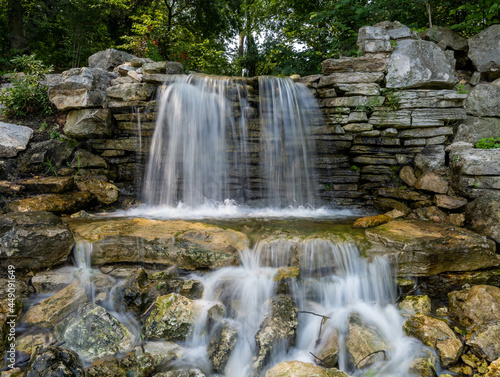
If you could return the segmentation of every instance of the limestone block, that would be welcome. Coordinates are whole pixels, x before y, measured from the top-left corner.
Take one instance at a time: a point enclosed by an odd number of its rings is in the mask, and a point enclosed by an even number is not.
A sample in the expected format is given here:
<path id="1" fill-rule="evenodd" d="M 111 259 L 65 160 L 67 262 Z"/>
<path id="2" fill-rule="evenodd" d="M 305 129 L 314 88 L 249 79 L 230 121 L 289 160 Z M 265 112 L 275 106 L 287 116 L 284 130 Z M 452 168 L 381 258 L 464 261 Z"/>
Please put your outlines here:
<path id="1" fill-rule="evenodd" d="M 146 101 L 151 99 L 153 94 L 156 90 L 156 86 L 148 83 L 132 83 L 128 84 L 124 84 L 112 86 L 106 89 L 106 95 L 114 100 L 118 100 L 123 102 L 138 101 Z"/>
<path id="2" fill-rule="evenodd" d="M 0 158 L 8 158 L 15 157 L 21 151 L 25 150 L 31 137 L 34 131 L 29 127 L 0 122 Z"/>
<path id="3" fill-rule="evenodd" d="M 103 138 L 112 136 L 113 130 L 112 116 L 109 109 L 81 109 L 79 110 L 73 110 L 68 113 L 67 120 L 64 129 L 65 134 L 71 137 L 78 139 Z"/>
<path id="4" fill-rule="evenodd" d="M 467 113 L 478 117 L 500 117 L 500 86 L 498 86 L 487 84 L 479 84 L 471 91 L 465 103 L 465 108 Z"/>
<path id="5" fill-rule="evenodd" d="M 392 47 L 390 41 L 390 36 L 388 31 L 384 29 L 379 27 L 370 26 L 366 26 L 359 29 L 358 33 L 358 37 L 357 44 L 360 50 L 365 53 L 386 52 L 392 51 Z"/>
<path id="6" fill-rule="evenodd" d="M 492 25 L 478 34 L 472 37 L 468 40 L 469 44 L 469 51 L 468 55 L 477 71 L 486 74 L 492 78 L 495 79 L 500 77 L 500 25 Z"/>
<path id="7" fill-rule="evenodd" d="M 338 83 L 347 84 L 372 83 L 377 83 L 382 81 L 386 76 L 381 72 L 361 73 L 363 72 L 351 72 L 349 73 L 333 73 L 327 76 L 322 76 L 318 84 L 318 88 L 326 87 L 331 86 Z"/>
<path id="8" fill-rule="evenodd" d="M 109 49 L 102 51 L 98 52 L 90 56 L 88 60 L 88 66 L 91 68 L 99 68 L 108 71 L 112 71 L 116 67 L 130 61 L 135 58 L 137 58 L 136 56 L 125 52 L 114 49 Z"/>

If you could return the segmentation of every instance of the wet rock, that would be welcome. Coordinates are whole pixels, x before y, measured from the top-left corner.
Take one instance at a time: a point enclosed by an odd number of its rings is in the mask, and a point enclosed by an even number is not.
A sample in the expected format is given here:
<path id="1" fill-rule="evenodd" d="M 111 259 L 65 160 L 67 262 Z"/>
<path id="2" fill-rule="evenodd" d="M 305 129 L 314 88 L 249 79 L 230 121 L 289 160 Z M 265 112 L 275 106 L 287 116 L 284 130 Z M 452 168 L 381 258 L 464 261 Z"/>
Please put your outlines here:
<path id="1" fill-rule="evenodd" d="M 349 319 L 349 333 L 346 340 L 346 348 L 348 352 L 351 364 L 357 369 L 360 369 L 368 367 L 379 361 L 385 360 L 389 345 L 385 341 L 382 336 L 376 328 L 363 324 L 360 318 L 356 315 L 352 315 Z"/>
<path id="2" fill-rule="evenodd" d="M 32 277 L 31 282 L 37 294 L 52 294 L 58 292 L 76 281 L 75 272 L 74 267 L 64 267 L 54 270 L 44 271 L 36 273 L 36 275 Z"/>
<path id="3" fill-rule="evenodd" d="M 21 151 L 25 150 L 31 137 L 34 131 L 29 127 L 0 122 L 0 158 L 8 158 L 15 157 Z"/>
<path id="4" fill-rule="evenodd" d="M 74 181 L 73 177 L 38 177 L 36 178 L 28 179 L 21 182 L 26 191 L 40 193 L 60 193 L 68 191 L 73 188 Z"/>
<path id="5" fill-rule="evenodd" d="M 8 204 L 8 209 L 13 212 L 52 212 L 57 214 L 74 213 L 86 208 L 94 201 L 95 197 L 91 192 L 78 192 L 77 193 L 59 194 L 45 194 L 12 202 Z"/>
<path id="6" fill-rule="evenodd" d="M 77 139 L 83 139 L 98 138 L 111 137 L 113 133 L 113 126 L 111 112 L 109 109 L 83 109 L 79 110 L 74 110 L 69 112 L 66 119 L 66 123 L 64 127 L 64 131 L 67 136 Z"/>
<path id="7" fill-rule="evenodd" d="M 249 241 L 244 234 L 228 229 L 223 229 L 215 226 L 183 221 L 164 221 L 135 218 L 120 220 L 97 220 L 90 223 L 82 222 L 77 219 L 68 219 L 67 221 L 76 237 L 93 242 L 93 249 L 92 260 L 93 264 L 103 264 L 121 262 L 127 262 L 156 263 L 168 265 L 174 265 L 179 268 L 191 270 L 197 269 L 216 268 L 238 264 L 238 252 L 248 247 Z"/>
<path id="8" fill-rule="evenodd" d="M 119 189 L 115 185 L 108 182 L 90 178 L 85 178 L 77 180 L 77 184 L 78 188 L 82 191 L 86 191 L 90 192 L 95 195 L 98 201 L 103 204 L 110 204 L 115 202 L 118 198 L 119 193 Z"/>
<path id="9" fill-rule="evenodd" d="M 426 276 L 438 274 L 447 271 L 471 271 L 500 265 L 500 257 L 495 254 L 494 242 L 485 240 L 482 236 L 464 229 L 417 220 L 403 220 L 401 221 L 392 221 L 388 223 L 365 231 L 369 245 L 361 250 L 368 255 L 375 255 L 384 254 L 388 256 L 392 255 L 398 260 L 398 276 Z"/>
<path id="10" fill-rule="evenodd" d="M 374 227 L 379 225 L 384 224 L 392 220 L 393 219 L 389 216 L 384 214 L 381 215 L 365 217 L 358 219 L 354 222 L 353 227 L 358 228 L 365 228 Z"/>
<path id="11" fill-rule="evenodd" d="M 498 244 L 500 244 L 500 196 L 493 196 L 489 195 L 487 196 L 483 196 L 476 199 L 467 205 L 465 213 L 467 221 L 470 225 L 471 229 L 480 234 L 492 238 Z"/>
<path id="12" fill-rule="evenodd" d="M 60 110 L 77 109 L 91 107 L 101 107 L 106 97 L 106 89 L 110 84 L 112 79 L 117 78 L 116 74 L 109 73 L 102 69 L 98 68 L 73 68 L 64 72 L 59 78 L 51 82 L 49 86 L 49 100 Z"/>
<path id="13" fill-rule="evenodd" d="M 154 377 L 204 377 L 206 376 L 200 369 L 196 368 L 191 368 L 189 369 L 179 369 L 171 370 L 167 372 L 159 373 L 155 374 Z"/>
<path id="14" fill-rule="evenodd" d="M 326 369 L 315 365 L 311 363 L 307 363 L 299 361 L 288 361 L 277 364 L 266 372 L 265 377 L 349 377 L 348 375 L 334 368 Z"/>
<path id="15" fill-rule="evenodd" d="M 500 322 L 500 288 L 486 285 L 476 285 L 469 289 L 467 288 L 460 291 L 453 291 L 448 294 L 449 302 L 450 315 L 457 318 L 462 324 L 470 328 L 484 325 L 491 322 L 496 323 Z"/>
<path id="16" fill-rule="evenodd" d="M 443 194 L 447 194 L 449 185 L 448 181 L 441 176 L 435 173 L 430 171 L 426 171 L 419 177 L 415 183 L 415 189 L 430 191 L 436 193 Z"/>
<path id="17" fill-rule="evenodd" d="M 168 295 L 160 296 L 156 299 L 154 307 L 150 314 L 146 320 L 144 326 L 143 331 L 146 337 L 153 339 L 164 338 L 167 340 L 184 340 L 192 333 L 196 319 L 199 314 L 200 309 L 196 302 L 178 294 L 173 293 Z"/>
<path id="18" fill-rule="evenodd" d="M 453 87 L 457 81 L 454 70 L 443 51 L 432 42 L 410 39 L 399 41 L 392 54 L 389 60 L 386 79 L 388 88 L 441 88 L 445 89 Z"/>
<path id="19" fill-rule="evenodd" d="M 437 375 L 436 370 L 436 366 L 437 360 L 433 353 L 428 350 L 421 352 L 421 356 L 414 359 L 410 364 L 409 368 L 409 372 L 418 376 L 423 377 L 436 377 Z"/>
<path id="20" fill-rule="evenodd" d="M 153 94 L 156 90 L 156 86 L 152 84 L 148 83 L 131 83 L 129 84 L 123 84 L 119 85 L 111 86 L 106 89 L 106 95 L 113 100 L 117 100 L 125 102 L 134 101 L 147 101 L 151 99 Z"/>
<path id="21" fill-rule="evenodd" d="M 465 343 L 471 347 L 473 353 L 477 356 L 490 362 L 494 361 L 500 357 L 500 323 L 494 323 L 483 326 L 473 333 Z"/>
<path id="22" fill-rule="evenodd" d="M 488 371 L 485 375 L 485 377 L 495 377 L 499 375 L 500 375 L 500 358 L 492 362 L 488 367 Z"/>
<path id="23" fill-rule="evenodd" d="M 27 377 L 51 377 L 55 376 L 62 377 L 84 377 L 85 375 L 82 362 L 77 354 L 73 351 L 66 348 L 55 346 L 39 347 L 32 356 L 31 360 L 25 375 Z"/>
<path id="24" fill-rule="evenodd" d="M 324 365 L 328 367 L 336 367 L 338 364 L 338 357 L 340 350 L 338 336 L 338 330 L 330 328 L 323 336 L 320 343 L 318 344 L 314 353 L 319 359 L 323 361 Z"/>
<path id="25" fill-rule="evenodd" d="M 51 213 L 45 212 L 33 212 L 29 213 L 8 213 L 0 216 L 0 265 L 5 272 L 10 263 L 20 270 L 36 270 L 51 267 L 66 261 L 74 245 L 74 242 L 72 234 L 68 227 L 58 217 Z"/>
<path id="26" fill-rule="evenodd" d="M 134 344 L 134 338 L 130 331 L 115 318 L 108 313 L 100 306 L 93 304 L 87 304 L 81 306 L 78 311 L 65 321 L 59 324 L 56 330 L 58 338 L 66 344 L 70 348 L 80 353 L 85 359 L 94 360 L 107 355 L 113 355 L 119 352 L 130 350 Z"/>
<path id="27" fill-rule="evenodd" d="M 71 313 L 78 309 L 80 304 L 87 302 L 87 296 L 85 290 L 79 282 L 75 282 L 55 294 L 44 300 L 39 304 L 29 309 L 22 318 L 22 322 L 30 326 L 34 326 L 47 328 L 51 328 L 61 321 Z"/>
<path id="28" fill-rule="evenodd" d="M 480 84 L 475 86 L 467 98 L 465 105 L 466 113 L 479 117 L 500 117 L 500 87 L 498 86 L 487 84 Z"/>
<path id="29" fill-rule="evenodd" d="M 464 207 L 468 203 L 467 199 L 460 197 L 451 196 L 443 195 L 435 195 L 434 200 L 436 204 L 437 207 L 451 210 L 455 210 Z"/>
<path id="30" fill-rule="evenodd" d="M 279 350 L 287 349 L 295 344 L 296 332 L 298 324 L 297 320 L 298 308 L 296 304 L 291 297 L 283 296 L 276 296 L 267 301 L 265 305 L 266 309 L 266 314 L 255 337 L 257 348 L 257 352 L 253 364 L 254 377 L 259 375 L 273 353 Z"/>
<path id="31" fill-rule="evenodd" d="M 144 365 L 148 365 L 153 368 L 162 367 L 166 366 L 177 359 L 181 358 L 184 354 L 184 350 L 177 344 L 173 342 L 160 340 L 158 341 L 146 341 L 140 346 L 136 346 L 136 354 L 138 354 L 138 362 Z"/>
<path id="32" fill-rule="evenodd" d="M 42 347 L 56 342 L 56 339 L 54 335 L 50 330 L 44 329 L 32 329 L 25 333 L 24 333 L 16 339 L 16 349 L 24 353 L 29 356 L 35 351 L 37 347 Z"/>
<path id="33" fill-rule="evenodd" d="M 463 351 L 463 345 L 460 340 L 444 321 L 422 314 L 416 314 L 405 322 L 403 328 L 406 334 L 420 340 L 426 345 L 435 349 L 438 353 L 442 366 L 446 368 L 458 361 Z"/>
<path id="34" fill-rule="evenodd" d="M 100 51 L 90 56 L 88 60 L 88 64 L 90 68 L 99 68 L 108 71 L 112 71 L 116 67 L 130 61 L 134 59 L 138 59 L 136 56 L 125 52 L 114 49 L 106 49 L 108 50 Z"/>
<path id="35" fill-rule="evenodd" d="M 208 357 L 212 363 L 214 371 L 222 373 L 234 347 L 238 338 L 238 330 L 236 326 L 229 321 L 223 320 L 214 330 L 211 335 L 207 350 Z"/>
<path id="36" fill-rule="evenodd" d="M 500 48 L 499 50 L 500 42 L 500 25 L 492 25 L 478 34 L 469 39 L 469 58 L 471 59 L 474 66 L 478 72 L 483 73 L 494 79 L 500 77 Z"/>
<path id="37" fill-rule="evenodd" d="M 412 315 L 417 313 L 428 314 L 431 312 L 431 302 L 430 298 L 426 295 L 422 295 L 412 296 L 411 295 L 405 297 L 403 301 L 398 304 L 398 309 L 404 312 Z"/>

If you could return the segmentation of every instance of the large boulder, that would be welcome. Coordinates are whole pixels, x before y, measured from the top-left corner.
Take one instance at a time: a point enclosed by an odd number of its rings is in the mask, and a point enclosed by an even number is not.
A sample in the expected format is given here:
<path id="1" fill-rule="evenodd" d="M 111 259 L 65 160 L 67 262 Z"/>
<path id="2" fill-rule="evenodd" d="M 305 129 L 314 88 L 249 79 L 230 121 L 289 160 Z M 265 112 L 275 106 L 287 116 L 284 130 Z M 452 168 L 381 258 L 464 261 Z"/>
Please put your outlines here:
<path id="1" fill-rule="evenodd" d="M 482 196 L 469 203 L 466 207 L 466 212 L 465 212 L 467 221 L 470 225 L 471 229 L 480 234 L 492 238 L 498 244 L 500 244 L 500 195 L 498 196 Z"/>
<path id="2" fill-rule="evenodd" d="M 389 346 L 380 333 L 379 330 L 374 327 L 365 325 L 358 315 L 351 315 L 349 319 L 349 323 L 348 327 L 349 331 L 345 344 L 351 364 L 355 366 L 358 369 L 366 368 L 377 362 L 384 360 L 386 356 L 385 352 L 389 351 Z"/>
<path id="3" fill-rule="evenodd" d="M 114 49 L 108 49 L 106 50 L 97 52 L 89 57 L 88 62 L 88 66 L 91 68 L 99 68 L 108 71 L 112 71 L 116 67 L 127 62 L 131 62 L 133 59 L 137 59 L 136 56 L 125 52 Z"/>
<path id="4" fill-rule="evenodd" d="M 102 357 L 106 355 L 113 355 L 120 351 L 125 351 L 129 350 L 133 347 L 135 339 L 128 329 L 112 316 L 103 307 L 93 304 L 85 304 L 80 307 L 78 311 L 72 316 L 58 325 L 56 329 L 57 335 L 60 341 L 64 342 L 68 347 L 82 355 L 85 359 L 94 360 Z"/>
<path id="5" fill-rule="evenodd" d="M 477 356 L 490 362 L 492 362 L 500 358 L 500 323 L 491 323 L 481 327 L 470 336 L 466 342 L 471 348 L 473 353 Z"/>
<path id="6" fill-rule="evenodd" d="M 43 347 L 39 347 L 32 356 L 27 370 L 25 376 L 28 377 L 52 377 L 56 376 L 61 377 L 84 377 L 85 375 L 82 362 L 76 352 L 59 346 L 47 346 Z"/>
<path id="7" fill-rule="evenodd" d="M 430 28 L 419 34 L 421 38 L 437 43 L 443 50 L 449 48 L 455 51 L 468 51 L 468 40 L 457 33 L 447 28 L 439 26 L 434 26 Z"/>
<path id="8" fill-rule="evenodd" d="M 464 347 L 461 341 L 451 328 L 447 325 L 445 321 L 423 314 L 416 314 L 407 320 L 404 324 L 403 328 L 406 334 L 420 340 L 426 345 L 435 349 L 438 353 L 442 366 L 447 367 L 457 362 L 463 352 Z"/>
<path id="9" fill-rule="evenodd" d="M 496 254 L 494 242 L 487 240 L 482 236 L 462 228 L 416 220 L 405 220 L 401 221 L 393 221 L 365 231 L 368 243 L 364 248 L 363 252 L 370 256 L 379 255 L 387 255 L 397 260 L 399 276 L 430 276 L 449 271 L 471 271 L 500 265 L 500 256 Z"/>
<path id="10" fill-rule="evenodd" d="M 0 122 L 0 158 L 8 158 L 15 157 L 21 151 L 25 150 L 31 137 L 34 131 L 29 127 Z"/>
<path id="11" fill-rule="evenodd" d="M 224 369 L 238 338 L 238 328 L 232 323 L 223 319 L 212 332 L 209 343 L 207 347 L 207 353 L 215 371 L 220 373 L 224 372 Z"/>
<path id="12" fill-rule="evenodd" d="M 307 363 L 299 361 L 286 361 L 276 365 L 265 373 L 265 377 L 350 377 L 345 373 L 340 371 L 334 368 L 326 369 L 315 365 L 311 363 Z"/>
<path id="13" fill-rule="evenodd" d="M 474 145 L 482 138 L 489 138 L 495 135 L 500 135 L 500 119 L 491 117 L 479 117 L 469 116 L 459 124 L 453 139 L 454 142 L 466 142 L 471 143 Z"/>
<path id="14" fill-rule="evenodd" d="M 500 77 L 500 25 L 493 25 L 469 39 L 469 58 L 471 59 L 474 66 L 478 72 L 483 73 L 489 76 L 493 79 Z"/>
<path id="15" fill-rule="evenodd" d="M 108 182 L 90 178 L 83 179 L 78 179 L 77 184 L 78 188 L 82 191 L 86 191 L 90 192 L 95 195 L 98 201 L 103 204 L 110 204 L 115 202 L 118 198 L 119 193 L 119 189 L 115 185 Z"/>
<path id="16" fill-rule="evenodd" d="M 476 285 L 470 288 L 466 288 L 460 291 L 453 291 L 448 294 L 449 302 L 450 315 L 456 318 L 465 326 L 472 328 L 482 326 L 489 323 L 500 323 L 500 288 L 486 285 Z"/>
<path id="17" fill-rule="evenodd" d="M 106 72 L 105 70 L 98 68 L 73 68 L 64 72 L 58 79 L 51 82 L 49 88 L 49 98 L 59 110 L 79 109 L 89 107 L 101 107 L 106 97 L 106 89 L 110 84 L 112 79 L 117 78 L 116 74 Z"/>
<path id="18" fill-rule="evenodd" d="M 67 136 L 77 139 L 104 138 L 112 136 L 113 132 L 113 126 L 111 113 L 109 109 L 81 109 L 68 112 L 66 123 L 64 127 L 64 131 Z"/>
<path id="19" fill-rule="evenodd" d="M 77 219 L 66 219 L 76 238 L 93 242 L 93 249 L 92 260 L 93 264 L 121 263 L 126 262 L 155 263 L 170 265 L 175 265 L 180 268 L 191 270 L 197 269 L 218 268 L 238 264 L 239 258 L 238 253 L 249 246 L 249 241 L 243 233 L 206 224 L 167 220 L 163 221 L 138 218 L 115 220 L 97 220 L 90 222 L 84 222 Z"/>
<path id="20" fill-rule="evenodd" d="M 498 86 L 487 84 L 480 84 L 475 86 L 469 95 L 465 103 L 465 108 L 467 113 L 478 117 L 500 117 L 500 86 Z M 490 137 L 495 135 L 493 133 Z"/>
<path id="21" fill-rule="evenodd" d="M 408 40 L 399 41 L 389 60 L 386 81 L 387 88 L 438 88 L 443 89 L 452 88 L 457 81 L 454 69 L 447 58 L 444 52 L 432 42 L 420 40 Z"/>
<path id="22" fill-rule="evenodd" d="M 5 270 L 10 263 L 20 270 L 28 270 L 49 268 L 66 261 L 74 245 L 73 235 L 66 225 L 58 217 L 51 213 L 45 212 L 33 212 L 29 213 L 9 213 L 0 215 L 0 266 Z"/>
<path id="23" fill-rule="evenodd" d="M 272 354 L 278 350 L 288 349 L 295 344 L 296 332 L 298 324 L 297 318 L 298 312 L 298 307 L 291 297 L 283 296 L 276 296 L 267 301 L 265 305 L 266 313 L 258 331 L 255 337 L 257 348 L 257 353 L 253 363 L 253 376 L 259 376 Z"/>

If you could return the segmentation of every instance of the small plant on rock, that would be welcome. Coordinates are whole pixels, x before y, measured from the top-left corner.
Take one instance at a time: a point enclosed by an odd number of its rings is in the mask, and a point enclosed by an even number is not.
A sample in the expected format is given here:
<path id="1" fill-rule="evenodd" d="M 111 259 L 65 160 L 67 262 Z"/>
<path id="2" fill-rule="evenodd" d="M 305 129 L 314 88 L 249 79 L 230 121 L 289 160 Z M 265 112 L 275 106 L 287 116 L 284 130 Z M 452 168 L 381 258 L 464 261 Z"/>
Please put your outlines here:
<path id="1" fill-rule="evenodd" d="M 475 144 L 475 147 L 481 149 L 491 149 L 500 148 L 500 137 L 495 138 L 489 137 L 491 138 L 483 138 L 479 139 L 478 143 Z"/>

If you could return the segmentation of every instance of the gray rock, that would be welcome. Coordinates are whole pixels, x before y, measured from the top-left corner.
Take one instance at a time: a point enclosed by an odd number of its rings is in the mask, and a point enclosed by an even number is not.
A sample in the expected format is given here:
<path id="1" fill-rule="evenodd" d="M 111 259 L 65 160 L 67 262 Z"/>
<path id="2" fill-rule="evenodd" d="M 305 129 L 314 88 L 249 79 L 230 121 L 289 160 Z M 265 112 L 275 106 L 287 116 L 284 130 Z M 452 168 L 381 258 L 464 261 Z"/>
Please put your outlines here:
<path id="1" fill-rule="evenodd" d="M 137 58 L 136 56 L 125 52 L 114 49 L 108 49 L 103 51 L 98 52 L 90 56 L 88 60 L 88 64 L 90 68 L 99 68 L 107 71 L 111 71 L 115 68 L 125 63 Z"/>
<path id="2" fill-rule="evenodd" d="M 444 49 L 449 48 L 456 51 L 468 51 L 468 40 L 457 33 L 447 28 L 439 26 L 434 26 L 430 28 L 419 34 L 422 39 L 434 42 Z"/>
<path id="3" fill-rule="evenodd" d="M 475 331 L 466 342 L 471 348 L 474 354 L 482 359 L 486 359 L 490 363 L 500 358 L 500 324 L 496 323 L 497 324 L 489 324 L 482 327 Z"/>
<path id="4" fill-rule="evenodd" d="M 493 25 L 469 39 L 469 53 L 468 55 L 477 71 L 486 74 L 492 78 L 495 79 L 500 77 L 500 25 Z"/>
<path id="5" fill-rule="evenodd" d="M 416 189 L 429 191 L 440 194 L 444 194 L 448 192 L 449 185 L 447 180 L 446 180 L 441 176 L 431 171 L 425 171 L 417 180 L 414 185 Z"/>
<path id="6" fill-rule="evenodd" d="M 147 63 L 151 63 L 155 62 L 151 59 L 149 58 L 140 58 L 134 57 L 134 58 L 130 60 L 130 62 L 132 66 L 137 68 L 141 67 L 145 64 Z"/>
<path id="7" fill-rule="evenodd" d="M 107 72 L 99 68 L 74 68 L 64 72 L 58 79 L 51 82 L 49 88 L 49 98 L 59 110 L 79 109 L 89 107 L 101 107 L 106 97 L 106 89 L 117 76 L 116 74 Z"/>
<path id="8" fill-rule="evenodd" d="M 465 214 L 467 221 L 470 225 L 471 229 L 480 234 L 494 239 L 500 245 L 500 192 L 498 196 L 483 196 L 476 199 L 467 205 Z"/>
<path id="9" fill-rule="evenodd" d="M 369 367 L 375 363 L 383 360 L 385 356 L 383 352 L 379 352 L 388 350 L 388 345 L 378 330 L 375 328 L 364 324 L 356 314 L 349 317 L 349 331 L 345 345 L 349 355 L 350 361 L 359 369 Z"/>
<path id="10" fill-rule="evenodd" d="M 455 291 L 448 293 L 450 316 L 459 320 L 465 326 L 470 329 L 476 328 L 491 323 L 499 323 L 500 319 L 500 311 L 496 309 L 500 304 L 500 288 L 487 285 L 475 285 L 470 288 L 466 288 L 460 291 Z"/>
<path id="11" fill-rule="evenodd" d="M 43 271 L 38 273 L 32 277 L 31 282 L 37 294 L 52 294 L 57 292 L 68 286 L 76 281 L 75 272 L 74 267 L 63 267 L 55 270 Z"/>
<path id="12" fill-rule="evenodd" d="M 67 136 L 77 139 L 104 138 L 112 136 L 113 130 L 112 116 L 109 109 L 82 109 L 80 110 L 73 110 L 68 113 L 66 123 L 64 127 L 64 131 Z"/>
<path id="13" fill-rule="evenodd" d="M 390 36 L 388 31 L 384 29 L 379 27 L 369 26 L 365 26 L 360 28 L 358 32 L 358 37 L 357 44 L 360 50 L 365 53 L 386 52 L 392 51 L 392 47 L 390 41 Z"/>
<path id="14" fill-rule="evenodd" d="M 66 261 L 74 245 L 73 235 L 61 219 L 51 213 L 45 212 L 38 213 L 32 212 L 30 213 L 11 213 L 0 215 L 0 264 L 2 268 L 6 268 L 10 264 L 15 265 L 16 269 L 23 270 L 30 270 L 48 268 Z"/>
<path id="15" fill-rule="evenodd" d="M 409 295 L 404 298 L 398 305 L 398 309 L 404 312 L 412 315 L 417 313 L 426 314 L 430 314 L 431 310 L 431 302 L 430 298 L 426 295 Z"/>
<path id="16" fill-rule="evenodd" d="M 457 120 L 462 120 L 466 118 L 466 114 L 464 110 L 456 108 L 455 109 L 435 108 L 430 109 L 415 109 L 412 113 L 412 127 L 425 127 L 444 126 L 446 122 Z"/>
<path id="17" fill-rule="evenodd" d="M 423 172 L 428 171 L 433 171 L 441 169 L 445 167 L 445 153 L 444 146 L 440 145 L 432 145 L 424 148 L 420 153 L 416 155 L 415 160 L 415 168 Z"/>
<path id="18" fill-rule="evenodd" d="M 376 83 L 346 84 L 338 83 L 340 84 L 335 84 L 335 88 L 341 92 L 343 92 L 345 96 L 352 96 L 356 95 L 369 96 L 376 96 L 380 95 L 380 85 Z"/>
<path id="19" fill-rule="evenodd" d="M 456 173 L 460 175 L 462 174 L 472 176 L 478 176 L 482 175 L 491 176 L 496 176 L 500 175 L 500 150 L 496 149 L 485 150 L 481 149 L 469 149 L 454 153 L 451 157 Z"/>
<path id="20" fill-rule="evenodd" d="M 33 133 L 32 129 L 28 127 L 11 124 L 2 122 L 0 122 L 0 158 L 8 158 L 15 157 L 21 151 L 25 150 L 31 137 Z"/>
<path id="21" fill-rule="evenodd" d="M 90 178 L 85 178 L 77 181 L 78 188 L 82 191 L 88 191 L 95 195 L 98 201 L 103 204 L 110 204 L 115 202 L 118 198 L 119 193 L 119 189 L 115 185 L 108 182 Z"/>
<path id="22" fill-rule="evenodd" d="M 466 98 L 467 98 L 468 94 L 461 94 L 454 90 L 436 90 L 420 89 L 418 90 L 413 90 L 397 91 L 395 94 L 398 100 L 400 109 L 411 108 L 439 108 L 462 107 Z"/>
<path id="23" fill-rule="evenodd" d="M 454 142 L 464 142 L 471 143 L 474 145 L 482 138 L 486 138 L 495 137 L 495 135 L 500 135 L 500 118 L 484 117 L 478 117 L 468 116 L 464 121 L 460 123 L 453 139 Z"/>
<path id="24" fill-rule="evenodd" d="M 82 362 L 76 352 L 73 351 L 66 348 L 55 346 L 44 346 L 36 349 L 32 356 L 26 373 L 26 377 L 51 377 L 55 376 L 62 377 L 84 377 L 85 373 Z"/>
<path id="25" fill-rule="evenodd" d="M 384 72 L 387 66 L 387 60 L 385 55 L 373 54 L 369 56 L 363 56 L 355 58 L 349 57 L 342 57 L 338 59 L 328 59 L 322 62 L 322 73 L 325 75 L 338 72 Z"/>
<path id="26" fill-rule="evenodd" d="M 166 62 L 165 71 L 165 73 L 170 75 L 175 74 L 183 74 L 184 72 L 184 68 L 182 64 L 178 62 Z"/>
<path id="27" fill-rule="evenodd" d="M 386 82 L 388 88 L 441 88 L 445 89 L 453 87 L 457 81 L 454 70 L 443 51 L 434 44 L 426 41 L 406 40 L 401 40 L 398 44 L 393 52 L 389 61 Z"/>
<path id="28" fill-rule="evenodd" d="M 110 98 L 121 101 L 125 102 L 134 101 L 146 101 L 151 99 L 154 92 L 155 92 L 156 88 L 154 85 L 147 83 L 131 83 L 129 84 L 125 84 L 117 85 L 109 87 L 106 91 L 106 95 Z"/>
<path id="29" fill-rule="evenodd" d="M 369 72 L 365 73 L 357 72 L 350 72 L 348 73 L 333 73 L 327 76 L 322 76 L 318 84 L 318 88 L 333 86 L 338 83 L 345 84 L 374 83 L 381 82 L 386 76 L 381 72 Z"/>
<path id="30" fill-rule="evenodd" d="M 465 108 L 468 114 L 480 117 L 500 117 L 500 87 L 498 86 L 486 84 L 479 84 L 472 90 L 467 99 L 465 104 Z"/>
<path id="31" fill-rule="evenodd" d="M 236 326 L 227 321 L 222 321 L 212 333 L 207 349 L 208 356 L 212 363 L 214 370 L 222 373 L 234 347 L 238 338 L 238 331 Z"/>
<path id="32" fill-rule="evenodd" d="M 105 159 L 86 150 L 80 149 L 75 152 L 74 158 L 70 164 L 71 167 L 76 169 L 89 168 L 108 168 L 108 165 Z"/>

